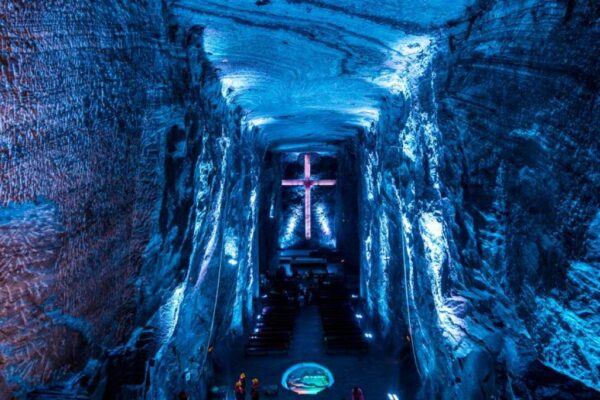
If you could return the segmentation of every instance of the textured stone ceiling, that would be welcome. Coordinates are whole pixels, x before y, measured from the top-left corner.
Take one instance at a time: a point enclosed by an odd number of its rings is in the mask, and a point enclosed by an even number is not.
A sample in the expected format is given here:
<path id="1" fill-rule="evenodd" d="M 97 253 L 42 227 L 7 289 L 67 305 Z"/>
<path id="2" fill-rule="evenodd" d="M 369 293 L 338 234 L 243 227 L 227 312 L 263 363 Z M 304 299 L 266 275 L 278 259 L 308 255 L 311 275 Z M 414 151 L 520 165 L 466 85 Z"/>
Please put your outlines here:
<path id="1" fill-rule="evenodd" d="M 430 35 L 447 21 L 461 17 L 471 0 L 449 0 L 344 1 L 292 1 L 276 0 L 261 6 L 250 0 L 211 1 L 201 0 L 178 0 L 175 5 L 178 15 L 183 23 L 205 26 L 205 47 L 211 61 L 219 71 L 224 94 L 230 101 L 242 107 L 247 115 L 247 122 L 261 128 L 261 142 L 274 149 L 284 150 L 328 147 L 356 133 L 357 127 L 367 125 L 378 118 L 379 101 L 390 91 L 400 90 L 398 77 L 405 70 L 411 55 L 426 51 Z"/>

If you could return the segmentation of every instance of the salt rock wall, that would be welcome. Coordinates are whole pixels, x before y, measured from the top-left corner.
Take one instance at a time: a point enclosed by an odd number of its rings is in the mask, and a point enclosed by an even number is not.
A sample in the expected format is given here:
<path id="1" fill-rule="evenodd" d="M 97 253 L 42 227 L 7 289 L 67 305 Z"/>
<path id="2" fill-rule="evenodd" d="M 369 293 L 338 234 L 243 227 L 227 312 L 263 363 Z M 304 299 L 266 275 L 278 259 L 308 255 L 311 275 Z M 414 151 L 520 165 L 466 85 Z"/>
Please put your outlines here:
<path id="1" fill-rule="evenodd" d="M 379 123 L 362 136 L 362 167 L 366 174 L 361 188 L 364 287 L 372 310 L 397 345 L 407 343 L 398 333 L 408 332 L 422 382 L 421 396 L 455 398 L 595 398 L 600 387 L 597 250 L 600 181 L 598 177 L 598 38 L 599 7 L 594 3 L 527 1 L 480 2 L 465 21 L 449 28 L 417 52 L 409 70 L 401 77 L 405 87 L 399 95 L 386 100 Z M 374 288 L 382 285 L 389 293 L 382 297 Z"/>
<path id="2" fill-rule="evenodd" d="M 439 75 L 439 125 L 449 138 L 449 152 L 457 151 L 463 154 L 463 189 L 459 192 L 464 206 L 477 210 L 473 215 L 473 231 L 479 250 L 473 261 L 493 270 L 501 288 L 510 297 L 516 312 L 534 341 L 537 356 L 543 363 L 596 389 L 600 389 L 600 359 L 598 307 L 598 265 L 591 249 L 595 246 L 594 225 L 600 205 L 597 194 L 600 188 L 598 154 L 600 149 L 598 101 L 600 64 L 598 60 L 600 32 L 598 25 L 600 6 L 594 2 L 557 2 L 521 1 L 516 3 L 498 2 L 472 17 L 467 27 L 449 35 L 450 56 L 438 67 L 448 73 Z M 457 188 L 456 163 L 447 155 L 445 180 Z"/>
<path id="3" fill-rule="evenodd" d="M 282 177 L 282 163 L 281 154 L 266 151 L 262 159 L 263 170 L 261 171 L 260 190 L 259 232 L 260 262 L 260 272 L 265 274 L 270 270 L 275 270 L 278 268 L 277 259 L 280 238 L 279 234 L 281 221 L 283 220 L 282 197 L 281 183 Z"/>
<path id="4" fill-rule="evenodd" d="M 254 168 L 252 137 L 239 126 L 240 115 L 223 102 L 217 82 L 202 53 L 201 28 L 180 29 L 160 2 L 93 2 L 60 1 L 28 2 L 11 1 L 0 4 L 0 75 L 2 100 L 0 153 L 0 399 L 26 390 L 41 383 L 65 379 L 84 367 L 94 379 L 91 391 L 125 395 L 120 384 L 140 384 L 137 373 L 114 379 L 117 366 L 141 365 L 142 372 L 146 361 L 173 338 L 179 310 L 189 291 L 182 287 L 192 281 L 195 292 L 211 298 L 214 260 L 223 253 L 229 254 L 230 267 L 224 274 L 234 286 L 224 285 L 219 293 L 229 312 L 222 314 L 211 331 L 213 338 L 226 331 L 238 329 L 251 305 L 247 276 L 252 267 L 252 233 L 256 195 L 252 193 L 253 179 L 239 179 Z M 239 200 L 221 211 L 213 208 L 231 195 Z M 206 323 L 194 323 L 200 336 L 209 331 Z M 208 306 L 205 314 L 194 312 L 195 318 L 210 319 Z M 130 345 L 144 350 L 140 356 Z"/>
<path id="5" fill-rule="evenodd" d="M 203 95 L 196 106 L 207 119 L 197 121 L 195 137 L 199 151 L 196 157 L 181 157 L 192 172 L 190 182 L 178 181 L 173 187 L 178 194 L 161 205 L 160 230 L 154 230 L 155 234 L 146 254 L 151 261 L 146 263 L 146 269 L 139 283 L 146 297 L 153 298 L 160 289 L 169 294 L 147 326 L 152 331 L 156 350 L 152 357 L 154 361 L 149 367 L 147 381 L 137 381 L 141 391 L 136 393 L 154 399 L 165 399 L 182 390 L 188 393 L 206 394 L 215 362 L 230 350 L 231 338 L 243 333 L 253 313 L 253 298 L 257 295 L 258 275 L 258 243 L 259 181 L 261 176 L 259 151 L 253 139 L 257 133 L 244 128 L 239 110 L 231 110 L 228 103 L 221 98 L 221 86 L 215 76 L 207 80 L 201 69 L 192 68 L 192 76 L 201 79 L 189 86 Z M 191 207 L 184 207 L 179 217 L 172 211 L 180 208 L 173 200 L 184 198 L 192 201 Z M 190 148 L 188 144 L 179 143 L 174 149 Z M 166 288 L 165 278 L 176 284 Z"/>
<path id="6" fill-rule="evenodd" d="M 359 275 L 360 255 L 360 249 L 358 235 L 358 196 L 360 173 L 356 152 L 356 141 L 352 140 L 344 144 L 336 154 L 337 162 L 336 201 L 335 223 L 336 239 L 336 248 L 340 253 L 344 255 L 345 270 L 348 275 Z"/>

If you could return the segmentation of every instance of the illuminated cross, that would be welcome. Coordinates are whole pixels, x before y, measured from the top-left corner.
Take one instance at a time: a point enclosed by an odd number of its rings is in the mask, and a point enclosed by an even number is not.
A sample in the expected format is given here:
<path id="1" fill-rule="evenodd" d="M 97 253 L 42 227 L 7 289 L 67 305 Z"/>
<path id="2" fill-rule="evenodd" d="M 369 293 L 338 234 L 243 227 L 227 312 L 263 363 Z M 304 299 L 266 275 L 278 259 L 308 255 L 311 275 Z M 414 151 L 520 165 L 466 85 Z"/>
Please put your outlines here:
<path id="1" fill-rule="evenodd" d="M 304 179 L 300 179 L 282 180 L 282 186 L 304 186 L 305 190 L 305 237 L 307 240 L 311 238 L 311 186 L 333 186 L 336 184 L 336 180 L 321 180 L 311 179 L 311 173 L 310 154 L 304 154 Z"/>

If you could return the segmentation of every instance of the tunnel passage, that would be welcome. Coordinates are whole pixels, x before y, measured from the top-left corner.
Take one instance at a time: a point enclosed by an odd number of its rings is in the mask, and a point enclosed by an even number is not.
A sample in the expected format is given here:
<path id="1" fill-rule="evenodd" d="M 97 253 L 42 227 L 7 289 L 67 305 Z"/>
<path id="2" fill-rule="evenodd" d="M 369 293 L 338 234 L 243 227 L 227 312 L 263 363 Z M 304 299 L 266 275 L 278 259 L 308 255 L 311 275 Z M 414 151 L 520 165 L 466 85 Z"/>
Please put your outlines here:
<path id="1" fill-rule="evenodd" d="M 460 399 L 495 398 L 597 398 L 599 389 L 598 300 L 599 227 L 598 132 L 598 6 L 593 2 L 524 0 L 388 1 L 170 1 L 121 2 L 112 0 L 23 2 L 10 0 L 0 3 L 0 381 L 0 398 L 154 399 L 232 395 L 241 370 L 260 381 L 261 395 L 297 396 L 285 388 L 313 385 L 323 389 L 316 396 L 348 397 L 357 384 L 368 398 Z M 304 156 L 311 158 L 310 176 L 336 185 L 310 187 L 310 235 L 306 233 L 306 186 L 281 186 L 284 180 L 306 180 Z M 303 362 L 310 366 L 296 374 L 284 372 Z"/>

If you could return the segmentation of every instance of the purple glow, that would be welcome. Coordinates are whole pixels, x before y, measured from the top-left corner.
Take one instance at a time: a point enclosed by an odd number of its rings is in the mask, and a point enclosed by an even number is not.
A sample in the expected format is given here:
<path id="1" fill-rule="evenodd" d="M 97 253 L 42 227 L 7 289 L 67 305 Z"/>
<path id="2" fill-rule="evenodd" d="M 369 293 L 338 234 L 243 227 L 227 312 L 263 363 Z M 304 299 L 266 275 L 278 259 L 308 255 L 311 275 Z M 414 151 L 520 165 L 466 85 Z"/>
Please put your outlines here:
<path id="1" fill-rule="evenodd" d="M 311 186 L 333 186 L 336 184 L 336 180 L 321 180 L 311 179 L 311 173 L 310 154 L 306 153 L 304 156 L 304 172 L 305 176 L 304 179 L 300 179 L 282 180 L 282 186 L 304 186 L 305 190 L 305 237 L 308 241 L 311 237 Z"/>

